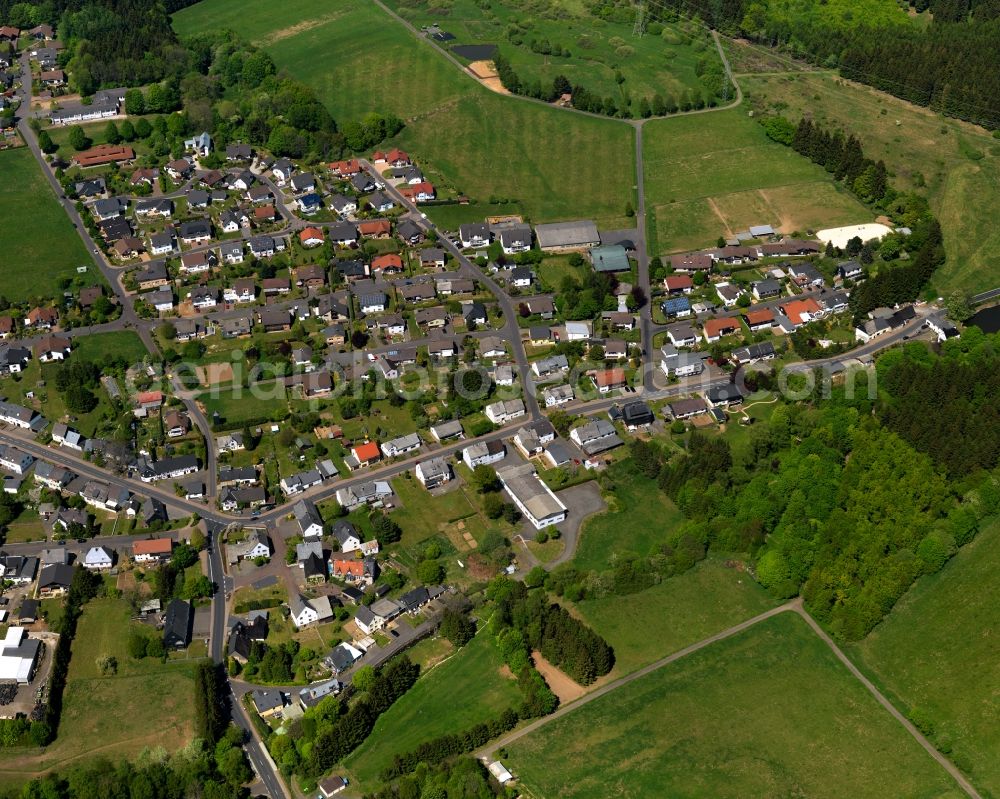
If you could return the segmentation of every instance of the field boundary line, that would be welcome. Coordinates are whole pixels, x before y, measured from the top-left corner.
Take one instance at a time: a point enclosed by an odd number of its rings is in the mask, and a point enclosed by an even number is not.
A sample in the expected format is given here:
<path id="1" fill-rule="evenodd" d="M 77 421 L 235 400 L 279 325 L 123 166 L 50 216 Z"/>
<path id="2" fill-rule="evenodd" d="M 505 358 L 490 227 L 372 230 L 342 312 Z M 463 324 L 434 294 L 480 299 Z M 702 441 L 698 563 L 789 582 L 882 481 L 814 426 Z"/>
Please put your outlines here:
<path id="1" fill-rule="evenodd" d="M 936 762 L 944 768 L 966 794 L 973 799 L 982 799 L 981 795 L 956 766 L 935 747 L 915 726 L 910 720 L 906 718 L 858 667 L 854 664 L 810 614 L 806 612 L 799 601 L 793 609 L 802 617 L 818 637 L 825 643 L 835 656 L 878 702 L 917 742 Z"/>
<path id="2" fill-rule="evenodd" d="M 537 720 L 518 730 L 512 732 L 475 752 L 474 756 L 488 755 L 499 749 L 598 698 L 687 656 L 718 642 L 727 639 L 779 614 L 787 612 L 798 612 L 801 605 L 801 599 L 795 599 L 730 627 L 694 643 L 611 682 L 591 692 L 568 704 L 561 706 L 553 713 Z"/>

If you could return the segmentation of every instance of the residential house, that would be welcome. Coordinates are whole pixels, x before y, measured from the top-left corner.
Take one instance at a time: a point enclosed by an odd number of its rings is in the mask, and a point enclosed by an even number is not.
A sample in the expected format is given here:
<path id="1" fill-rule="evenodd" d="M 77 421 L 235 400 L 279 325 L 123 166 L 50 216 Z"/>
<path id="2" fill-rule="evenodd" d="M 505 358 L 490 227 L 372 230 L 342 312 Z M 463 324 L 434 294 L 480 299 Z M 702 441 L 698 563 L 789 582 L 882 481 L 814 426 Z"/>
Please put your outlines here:
<path id="1" fill-rule="evenodd" d="M 468 468 L 473 469 L 479 465 L 487 465 L 501 461 L 506 456 L 506 448 L 502 441 L 498 440 L 491 441 L 479 441 L 472 444 L 462 450 L 462 458 Z"/>
<path id="2" fill-rule="evenodd" d="M 710 388 L 706 394 L 706 400 L 711 408 L 726 407 L 730 405 L 742 403 L 743 398 L 742 391 L 734 384 L 727 384 L 720 386 Z"/>
<path id="3" fill-rule="evenodd" d="M 736 305 L 743 291 L 740 286 L 726 282 L 722 282 L 715 285 L 716 294 L 723 303 L 725 307 L 732 307 Z"/>
<path id="4" fill-rule="evenodd" d="M 696 353 L 690 353 L 683 351 L 678 351 L 673 345 L 667 344 L 661 347 L 661 358 L 660 367 L 666 377 L 675 376 L 679 378 L 700 374 L 704 371 L 703 355 Z"/>
<path id="5" fill-rule="evenodd" d="M 611 368 L 613 369 L 597 370 L 592 372 L 590 376 L 593 383 L 600 393 L 605 393 L 625 387 L 627 383 L 625 371 L 620 368 Z"/>
<path id="6" fill-rule="evenodd" d="M 520 399 L 510 399 L 512 400 L 500 401 L 489 404 L 485 407 L 484 412 L 488 419 L 495 424 L 504 425 L 526 414 L 524 402 Z"/>
<path id="7" fill-rule="evenodd" d="M 752 333 L 771 328 L 775 321 L 775 314 L 770 308 L 764 308 L 745 312 L 742 317 Z"/>
<path id="8" fill-rule="evenodd" d="M 852 260 L 839 263 L 836 269 L 836 277 L 840 280 L 857 280 L 864 276 L 864 270 L 862 265 L 856 261 Z"/>
<path id="9" fill-rule="evenodd" d="M 175 479 L 198 471 L 199 465 L 197 457 L 193 455 L 183 455 L 168 458 L 152 463 L 147 461 L 139 470 L 140 479 L 144 482 L 150 482 L 165 479 Z"/>
<path id="10" fill-rule="evenodd" d="M 291 329 L 291 320 L 289 312 L 286 308 L 276 307 L 266 307 L 260 309 L 257 314 L 258 322 L 263 328 L 265 332 L 279 332 Z"/>
<path id="11" fill-rule="evenodd" d="M 455 438 L 464 438 L 464 430 L 459 420 L 452 420 L 439 423 L 430 427 L 430 432 L 432 436 L 436 441 L 441 442 Z"/>
<path id="12" fill-rule="evenodd" d="M 24 320 L 24 325 L 27 330 L 47 330 L 57 325 L 59 321 L 59 315 L 56 309 L 49 307 L 34 307 L 28 313 Z"/>
<path id="13" fill-rule="evenodd" d="M 685 274 L 693 274 L 699 272 L 707 273 L 711 271 L 713 266 L 714 261 L 710 255 L 698 253 L 675 254 L 670 257 L 670 265 L 674 272 Z"/>
<path id="14" fill-rule="evenodd" d="M 25 475 L 35 460 L 33 456 L 11 445 L 0 445 L 0 467 L 19 475 Z"/>
<path id="15" fill-rule="evenodd" d="M 173 598 L 168 605 L 165 616 L 163 634 L 163 644 L 168 649 L 181 649 L 190 645 L 194 614 L 191 604 L 183 600 Z"/>
<path id="16" fill-rule="evenodd" d="M 435 457 L 417 464 L 415 468 L 415 475 L 421 484 L 429 490 L 436 488 L 452 479 L 452 469 L 444 457 Z"/>
<path id="17" fill-rule="evenodd" d="M 81 563 L 83 567 L 89 570 L 100 571 L 110 570 L 114 564 L 114 551 L 104 546 L 97 546 L 89 548 Z"/>
<path id="18" fill-rule="evenodd" d="M 386 458 L 392 458 L 419 449 L 422 444 L 420 437 L 417 433 L 412 433 L 385 441 L 381 445 L 381 451 Z"/>
<path id="19" fill-rule="evenodd" d="M 791 278 L 797 285 L 805 287 L 821 287 L 825 284 L 825 280 L 816 268 L 808 263 L 801 263 L 788 265 L 788 273 Z"/>
<path id="20" fill-rule="evenodd" d="M 589 340 L 592 336 L 592 323 L 588 321 L 570 321 L 565 323 L 566 341 L 584 341 Z"/>
<path id="21" fill-rule="evenodd" d="M 322 536 L 324 529 L 322 519 L 315 505 L 305 500 L 300 500 L 294 504 L 292 509 L 296 523 L 303 538 L 318 538 Z"/>
<path id="22" fill-rule="evenodd" d="M 733 350 L 732 355 L 735 360 L 741 365 L 746 365 L 754 363 L 761 360 L 772 360 L 777 356 L 772 342 L 766 341 Z"/>
<path id="23" fill-rule="evenodd" d="M 300 595 L 291 596 L 288 603 L 293 624 L 300 629 L 314 623 L 322 623 L 334 618 L 329 596 L 321 596 L 307 600 Z"/>
<path id="24" fill-rule="evenodd" d="M 694 285 L 692 278 L 686 274 L 676 274 L 667 276 L 664 280 L 664 287 L 669 295 L 690 294 L 693 289 Z"/>
<path id="25" fill-rule="evenodd" d="M 376 561 L 372 558 L 345 558 L 333 557 L 331 561 L 331 576 L 336 579 L 358 587 L 369 587 L 373 585 L 378 573 L 378 567 Z"/>
<path id="26" fill-rule="evenodd" d="M 776 279 L 767 279 L 752 283 L 752 293 L 755 299 L 762 300 L 779 296 L 781 292 L 781 284 Z"/>
<path id="27" fill-rule="evenodd" d="M 299 239 L 303 247 L 310 248 L 323 245 L 325 239 L 323 230 L 319 228 L 310 226 L 305 228 L 299 232 Z"/>
<path id="28" fill-rule="evenodd" d="M 361 312 L 365 314 L 379 313 L 385 311 L 388 299 L 384 293 L 380 292 L 373 292 L 364 294 L 358 296 L 358 302 Z"/>
<path id="29" fill-rule="evenodd" d="M 459 239 L 463 249 L 485 247 L 489 245 L 492 239 L 491 233 L 489 227 L 484 223 L 468 223 L 459 226 Z"/>
<path id="30" fill-rule="evenodd" d="M 629 431 L 634 431 L 641 427 L 646 427 L 652 424 L 655 420 L 654 414 L 647 404 L 640 400 L 636 400 L 624 404 L 621 409 L 621 420 Z"/>
<path id="31" fill-rule="evenodd" d="M 703 334 L 706 342 L 711 343 L 718 341 L 724 336 L 736 334 L 740 331 L 741 327 L 738 317 L 724 317 L 717 319 L 709 319 L 704 322 L 703 329 Z"/>
<path id="32" fill-rule="evenodd" d="M 170 538 L 163 537 L 134 541 L 132 546 L 133 554 L 133 560 L 138 563 L 145 563 L 162 562 L 168 560 L 172 554 L 173 542 Z"/>
<path id="33" fill-rule="evenodd" d="M 570 439 L 580 447 L 586 455 L 591 456 L 615 448 L 623 443 L 614 426 L 609 422 L 603 419 L 596 419 L 574 428 L 570 432 Z"/>
<path id="34" fill-rule="evenodd" d="M 809 296 L 802 299 L 796 299 L 781 305 L 781 309 L 796 328 L 822 317 L 823 312 L 819 304 L 814 297 Z"/>

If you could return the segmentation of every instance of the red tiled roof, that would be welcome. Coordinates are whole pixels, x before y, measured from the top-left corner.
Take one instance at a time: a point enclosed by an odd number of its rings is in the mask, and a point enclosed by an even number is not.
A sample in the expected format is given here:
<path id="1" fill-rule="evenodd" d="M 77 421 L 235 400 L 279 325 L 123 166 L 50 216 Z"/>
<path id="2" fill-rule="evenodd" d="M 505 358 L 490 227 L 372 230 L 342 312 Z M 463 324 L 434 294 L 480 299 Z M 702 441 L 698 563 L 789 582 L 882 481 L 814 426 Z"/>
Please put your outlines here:
<path id="1" fill-rule="evenodd" d="M 625 373 L 623 369 L 617 368 L 598 371 L 594 372 L 594 380 L 598 387 L 603 387 L 619 385 L 625 383 Z"/>
<path id="2" fill-rule="evenodd" d="M 745 314 L 745 319 L 749 325 L 758 325 L 766 323 L 772 323 L 774 320 L 774 314 L 772 310 L 766 308 L 753 311 L 750 311 Z"/>
<path id="3" fill-rule="evenodd" d="M 693 279 L 688 275 L 672 275 L 665 278 L 665 287 L 669 290 L 675 290 L 687 288 L 693 288 Z"/>
<path id="4" fill-rule="evenodd" d="M 358 460 L 363 463 L 369 461 L 380 459 L 380 450 L 377 442 L 371 441 L 353 447 L 353 453 Z"/>
<path id="5" fill-rule="evenodd" d="M 155 539 L 135 541 L 133 544 L 133 553 L 136 555 L 149 554 L 171 554 L 173 541 L 169 538 L 158 538 Z"/>
<path id="6" fill-rule="evenodd" d="M 342 559 L 336 559 L 332 561 L 334 575 L 351 575 L 361 579 L 364 575 L 364 565 L 363 561 L 354 559 L 350 560 Z"/>
<path id="7" fill-rule="evenodd" d="M 726 334 L 727 331 L 734 331 L 739 329 L 740 325 L 737 319 L 729 317 L 718 319 L 710 319 L 704 322 L 704 330 L 707 336 L 714 337 Z"/>
<path id="8" fill-rule="evenodd" d="M 794 300 L 781 306 L 786 315 L 794 324 L 799 325 L 805 322 L 803 315 L 806 314 L 814 315 L 820 311 L 820 307 L 816 300 L 810 296 L 806 298 Z"/>

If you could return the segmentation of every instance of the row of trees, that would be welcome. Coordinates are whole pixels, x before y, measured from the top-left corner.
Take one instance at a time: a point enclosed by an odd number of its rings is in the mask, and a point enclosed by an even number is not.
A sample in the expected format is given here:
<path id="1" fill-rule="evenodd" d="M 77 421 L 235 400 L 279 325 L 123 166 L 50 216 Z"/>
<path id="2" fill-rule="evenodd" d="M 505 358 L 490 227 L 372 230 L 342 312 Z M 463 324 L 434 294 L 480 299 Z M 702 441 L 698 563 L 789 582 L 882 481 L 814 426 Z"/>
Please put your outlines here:
<path id="1" fill-rule="evenodd" d="M 397 657 L 375 671 L 373 677 L 367 681 L 366 689 L 349 702 L 331 697 L 307 711 L 302 720 L 294 725 L 287 734 L 270 736 L 268 746 L 272 756 L 286 775 L 296 773 L 308 780 L 314 780 L 326 773 L 364 741 L 371 732 L 378 717 L 411 687 L 418 677 L 419 667 L 404 656 Z"/>
<path id="2" fill-rule="evenodd" d="M 493 600 L 495 608 L 491 623 L 499 634 L 502 652 L 508 660 L 514 657 L 512 647 L 507 643 L 519 638 L 529 650 L 536 650 L 575 681 L 585 685 L 610 672 L 614 665 L 614 652 L 605 640 L 559 605 L 549 603 L 545 593 L 538 591 L 529 591 L 524 583 L 512 581 L 505 577 L 497 577 L 489 587 L 486 595 Z"/>

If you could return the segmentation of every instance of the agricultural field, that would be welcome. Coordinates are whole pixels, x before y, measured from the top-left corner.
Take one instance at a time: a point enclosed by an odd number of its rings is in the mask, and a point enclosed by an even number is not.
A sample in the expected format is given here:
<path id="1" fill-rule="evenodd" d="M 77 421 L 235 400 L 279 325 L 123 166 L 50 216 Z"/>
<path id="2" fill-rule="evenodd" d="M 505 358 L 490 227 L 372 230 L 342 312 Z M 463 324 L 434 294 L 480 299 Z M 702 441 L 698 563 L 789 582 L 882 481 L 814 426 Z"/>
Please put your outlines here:
<path id="1" fill-rule="evenodd" d="M 620 121 L 590 118 L 495 94 L 461 71 L 373 4 L 322 3 L 317 0 L 293 0 L 280 6 L 241 3 L 234 0 L 207 0 L 175 14 L 174 27 L 182 35 L 207 28 L 230 27 L 268 51 L 280 67 L 312 86 L 338 122 L 361 119 L 371 111 L 396 114 L 407 124 L 392 143 L 409 151 L 442 195 L 465 194 L 478 204 L 507 199 L 505 213 L 522 213 L 536 221 L 590 217 L 603 227 L 626 227 L 625 207 L 633 201 L 634 162 L 632 129 Z"/>
<path id="2" fill-rule="evenodd" d="M 784 233 L 806 233 L 827 227 L 871 221 L 875 216 L 854 197 L 834 183 L 826 171 L 786 147 L 768 139 L 762 127 L 746 115 L 745 107 L 728 111 L 651 121 L 644 128 L 644 165 L 650 255 L 659 255 L 714 245 L 719 236 L 730 236 L 754 224 L 770 224 Z"/>
<path id="3" fill-rule="evenodd" d="M 637 555 L 642 556 L 650 554 L 665 540 L 670 527 L 683 521 L 682 514 L 656 484 L 639 473 L 631 459 L 614 464 L 608 470 L 608 477 L 614 486 L 613 491 L 603 492 L 608 510 L 588 519 L 583 523 L 577 550 L 573 563 L 577 568 L 598 571 L 607 569 L 613 556 Z"/>
<path id="4" fill-rule="evenodd" d="M 538 81 L 545 88 L 560 74 L 573 85 L 580 85 L 599 97 L 611 97 L 620 105 L 631 100 L 633 116 L 640 98 L 651 102 L 657 93 L 678 103 L 687 91 L 703 94 L 705 87 L 696 70 L 699 61 L 722 66 L 708 31 L 692 23 L 682 22 L 655 25 L 649 35 L 638 38 L 633 33 L 634 19 L 611 21 L 597 18 L 579 5 L 558 0 L 534 4 L 529 11 L 513 2 L 484 5 L 470 0 L 457 0 L 442 9 L 442 3 L 413 0 L 395 0 L 389 4 L 402 17 L 418 28 L 435 24 L 456 38 L 442 45 L 465 63 L 476 61 L 462 50 L 462 46 L 496 44 L 522 81 Z M 513 27 L 520 29 L 516 44 L 506 33 Z"/>
<path id="5" fill-rule="evenodd" d="M 786 612 L 631 682 L 569 713 L 507 747 L 509 766 L 533 794 L 554 799 L 600 796 L 654 797 L 741 796 L 877 797 L 894 796 L 957 797 L 962 794 L 946 774 L 845 669 L 799 616 Z"/>
<path id="6" fill-rule="evenodd" d="M 0 217 L 3 221 L 5 233 L 4 260 L 0 273 L 0 292 L 8 301 L 22 301 L 34 298 L 50 298 L 61 294 L 66 286 L 78 287 L 100 283 L 103 279 L 28 148 L 24 147 L 0 153 L 0 172 L 4 177 L 0 184 Z M 86 273 L 77 273 L 78 266 L 88 266 Z"/>
<path id="7" fill-rule="evenodd" d="M 395 754 L 409 751 L 418 745 L 441 735 L 463 730 L 475 724 L 492 718 L 519 701 L 520 693 L 513 678 L 502 673 L 503 664 L 492 636 L 484 629 L 463 648 L 425 673 L 410 690 L 379 718 L 374 730 L 360 747 L 345 760 L 344 766 L 356 781 L 367 787 L 375 786 L 380 771 L 391 764 Z"/>
<path id="8" fill-rule="evenodd" d="M 868 157 L 885 160 L 894 185 L 902 189 L 918 189 L 927 196 L 943 230 L 948 259 L 934 278 L 934 284 L 942 294 L 958 290 L 974 293 L 996 287 L 1000 256 L 1000 231 L 993 222 L 1000 211 L 1000 143 L 982 128 L 938 114 L 828 73 L 805 72 L 792 75 L 749 75 L 738 78 L 753 107 L 766 112 L 775 108 L 794 121 L 806 113 L 824 126 L 855 134 L 860 140 Z"/>
<path id="9" fill-rule="evenodd" d="M 980 532 L 978 538 L 959 551 L 940 573 L 921 579 L 897 605 L 889 616 L 863 641 L 849 649 L 849 655 L 931 739 L 943 751 L 956 763 L 985 795 L 1000 795 L 1000 762 L 997 757 L 1000 737 L 996 722 L 996 698 L 1000 691 L 1000 664 L 997 657 L 996 632 L 996 609 L 1000 596 L 1000 588 L 995 577 L 995 565 L 1000 557 L 1000 522 L 995 521 Z"/>
<path id="10" fill-rule="evenodd" d="M 130 606 L 122 600 L 100 598 L 88 603 L 80 619 L 73 645 L 62 714 L 56 741 L 44 750 L 8 751 L 0 758 L 0 781 L 28 779 L 50 769 L 61 769 L 73 761 L 97 752 L 112 760 L 135 756 L 144 749 L 162 747 L 172 753 L 183 746 L 192 738 L 194 722 L 192 661 L 171 661 L 165 664 L 156 659 L 130 660 L 125 646 L 132 626 Z M 112 676 L 102 676 L 96 661 L 106 655 L 117 657 L 118 673 Z"/>
<path id="11" fill-rule="evenodd" d="M 614 676 L 621 676 L 693 643 L 767 610 L 775 603 L 756 582 L 742 571 L 726 567 L 720 560 L 710 559 L 698 564 L 691 570 L 638 593 L 580 601 L 574 606 L 588 624 L 612 645 L 616 659 Z M 641 620 L 640 624 L 622 624 L 627 619 Z"/>

